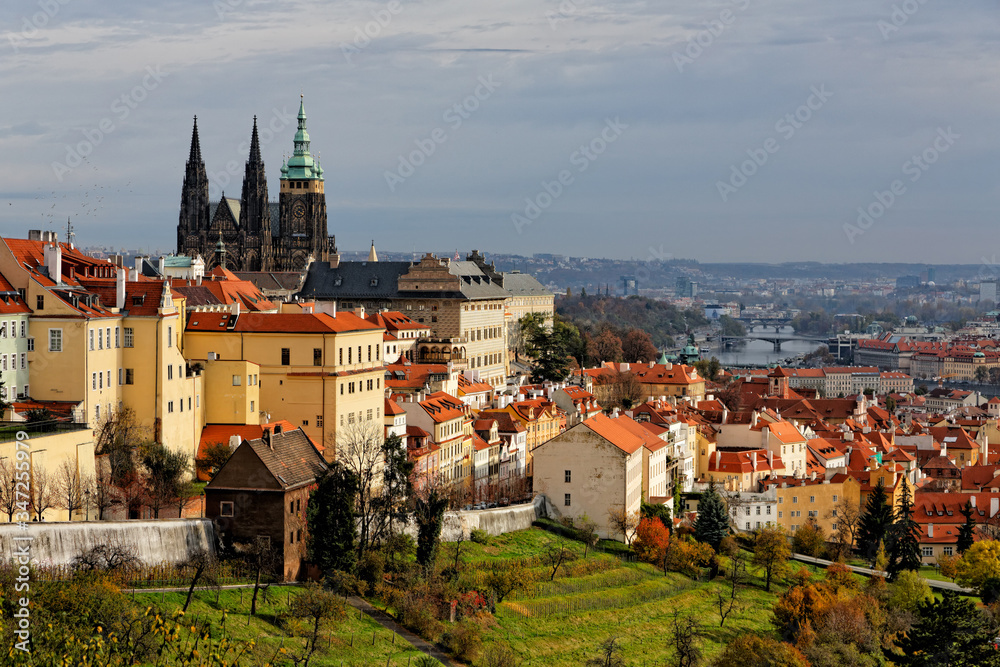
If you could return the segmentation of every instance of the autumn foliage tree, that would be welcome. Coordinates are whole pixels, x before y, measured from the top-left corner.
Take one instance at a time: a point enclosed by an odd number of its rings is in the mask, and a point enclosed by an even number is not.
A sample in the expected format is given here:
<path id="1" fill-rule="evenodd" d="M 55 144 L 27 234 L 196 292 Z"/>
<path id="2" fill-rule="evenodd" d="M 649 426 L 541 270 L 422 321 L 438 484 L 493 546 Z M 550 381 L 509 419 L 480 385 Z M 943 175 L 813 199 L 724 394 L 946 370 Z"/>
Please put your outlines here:
<path id="1" fill-rule="evenodd" d="M 766 590 L 770 591 L 772 581 L 783 576 L 787 569 L 787 561 L 791 554 L 784 530 L 780 527 L 774 527 L 768 526 L 758 531 L 755 536 L 754 545 L 754 555 L 752 564 L 763 569 L 765 576 Z"/>
<path id="2" fill-rule="evenodd" d="M 659 518 L 643 518 L 640 522 L 636 531 L 636 536 L 631 547 L 639 560 L 659 566 L 664 563 L 669 546 L 670 538 L 669 532 Z"/>
<path id="3" fill-rule="evenodd" d="M 648 333 L 639 329 L 630 329 L 622 339 L 621 344 L 624 361 L 632 363 L 644 363 L 656 360 L 658 354 L 657 349 Z"/>
<path id="4" fill-rule="evenodd" d="M 722 653 L 713 663 L 714 667 L 809 667 L 810 663 L 800 651 L 793 646 L 767 637 L 749 633 L 741 635 L 728 643 Z"/>

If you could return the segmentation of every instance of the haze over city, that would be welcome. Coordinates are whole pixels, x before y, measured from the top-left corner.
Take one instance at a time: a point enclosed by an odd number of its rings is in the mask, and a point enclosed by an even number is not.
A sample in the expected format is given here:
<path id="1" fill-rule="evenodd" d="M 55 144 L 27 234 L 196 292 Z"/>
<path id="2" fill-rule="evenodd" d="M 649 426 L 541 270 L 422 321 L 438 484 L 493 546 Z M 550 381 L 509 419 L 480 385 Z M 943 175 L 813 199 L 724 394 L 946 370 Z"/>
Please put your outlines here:
<path id="1" fill-rule="evenodd" d="M 991 230 L 1000 195 L 995 184 L 998 145 L 993 120 L 998 95 L 993 73 L 999 47 L 992 31 L 996 5 L 985 2 L 709 2 L 510 2 L 471 5 L 457 2 L 278 2 L 173 0 L 150 6 L 134 3 L 56 0 L 3 5 L 0 170 L 4 173 L 0 225 L 5 235 L 23 235 L 29 227 L 62 231 L 72 217 L 80 243 L 172 248 L 193 115 L 197 115 L 213 197 L 239 194 L 254 114 L 258 119 L 271 197 L 276 199 L 281 158 L 291 152 L 299 94 L 304 96 L 313 148 L 325 171 L 330 231 L 343 249 L 362 249 L 374 238 L 382 249 L 419 252 L 427 246 L 647 259 L 649 246 L 705 261 L 898 261 L 979 263 L 996 248 L 951 242 L 958 232 L 973 238 Z"/>

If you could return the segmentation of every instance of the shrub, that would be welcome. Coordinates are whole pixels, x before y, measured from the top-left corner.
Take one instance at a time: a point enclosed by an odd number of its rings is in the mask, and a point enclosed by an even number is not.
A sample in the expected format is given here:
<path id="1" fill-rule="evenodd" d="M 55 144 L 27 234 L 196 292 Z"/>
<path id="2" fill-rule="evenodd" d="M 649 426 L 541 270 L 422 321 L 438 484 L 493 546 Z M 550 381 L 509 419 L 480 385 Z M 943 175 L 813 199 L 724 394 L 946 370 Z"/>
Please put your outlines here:
<path id="1" fill-rule="evenodd" d="M 697 577 L 703 567 L 707 566 L 712 560 L 714 552 L 708 544 L 687 540 L 680 540 L 676 539 L 671 541 L 667 554 L 667 569 L 683 573 L 692 577 Z"/>
<path id="2" fill-rule="evenodd" d="M 842 563 L 833 563 L 827 567 L 825 578 L 826 583 L 836 590 L 843 588 L 854 589 L 857 584 L 852 570 L 846 565 Z"/>
<path id="3" fill-rule="evenodd" d="M 643 518 L 639 524 L 635 540 L 633 542 L 632 547 L 638 559 L 656 565 L 662 563 L 667 551 L 670 539 L 668 530 L 659 518 Z"/>
<path id="4" fill-rule="evenodd" d="M 376 551 L 367 551 L 357 563 L 357 577 L 372 586 L 382 581 L 384 577 L 385 569 L 385 560 L 382 554 Z"/>
<path id="5" fill-rule="evenodd" d="M 334 570 L 327 573 L 324 579 L 325 586 L 334 593 L 345 596 L 363 596 L 370 588 L 368 583 L 349 573 L 338 570 Z"/>
<path id="6" fill-rule="evenodd" d="M 485 530 L 476 528 L 470 531 L 470 540 L 476 544 L 485 545 L 489 544 L 489 534 Z"/>
<path id="7" fill-rule="evenodd" d="M 471 663 L 477 658 L 482 646 L 481 628 L 472 620 L 463 620 L 452 625 L 444 634 L 442 641 L 451 654 L 464 661 Z"/>
<path id="8" fill-rule="evenodd" d="M 792 548 L 794 552 L 803 554 L 814 557 L 818 556 L 823 552 L 825 541 L 822 528 L 818 526 L 816 520 L 811 518 L 795 532 L 792 541 Z"/>
<path id="9" fill-rule="evenodd" d="M 484 667 L 517 667 L 518 663 L 516 656 L 511 648 L 505 644 L 492 644 L 483 651 L 481 665 Z"/>

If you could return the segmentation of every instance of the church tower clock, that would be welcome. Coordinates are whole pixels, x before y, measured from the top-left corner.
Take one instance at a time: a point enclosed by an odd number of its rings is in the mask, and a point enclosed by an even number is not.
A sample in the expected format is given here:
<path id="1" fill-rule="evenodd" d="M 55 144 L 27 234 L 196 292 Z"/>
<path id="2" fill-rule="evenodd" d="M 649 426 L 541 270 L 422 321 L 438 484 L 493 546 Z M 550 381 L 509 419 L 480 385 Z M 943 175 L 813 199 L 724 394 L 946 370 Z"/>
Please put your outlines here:
<path id="1" fill-rule="evenodd" d="M 281 166 L 280 193 L 279 197 L 280 221 L 279 246 L 274 254 L 278 270 L 293 271 L 303 270 L 310 255 L 316 261 L 328 261 L 327 214 L 325 200 L 323 170 L 319 163 L 309 152 L 310 140 L 306 127 L 306 117 L 303 98 L 298 114 L 298 127 L 294 139 L 294 154 Z"/>

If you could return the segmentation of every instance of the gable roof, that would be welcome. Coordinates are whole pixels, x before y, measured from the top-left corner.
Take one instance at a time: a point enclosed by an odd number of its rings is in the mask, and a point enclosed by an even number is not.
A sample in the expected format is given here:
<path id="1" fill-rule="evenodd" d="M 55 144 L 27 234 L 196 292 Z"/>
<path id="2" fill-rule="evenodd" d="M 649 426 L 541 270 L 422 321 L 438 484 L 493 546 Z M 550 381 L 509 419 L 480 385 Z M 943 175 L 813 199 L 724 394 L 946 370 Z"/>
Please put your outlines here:
<path id="1" fill-rule="evenodd" d="M 262 438 L 243 441 L 238 449 L 245 447 L 251 449 L 281 488 L 286 490 L 313 483 L 326 472 L 328 466 L 322 455 L 302 430 L 302 428 L 270 435 L 271 446 L 266 445 Z M 221 484 L 215 484 L 220 478 L 222 472 L 229 463 L 227 462 L 206 488 L 223 488 Z"/>

